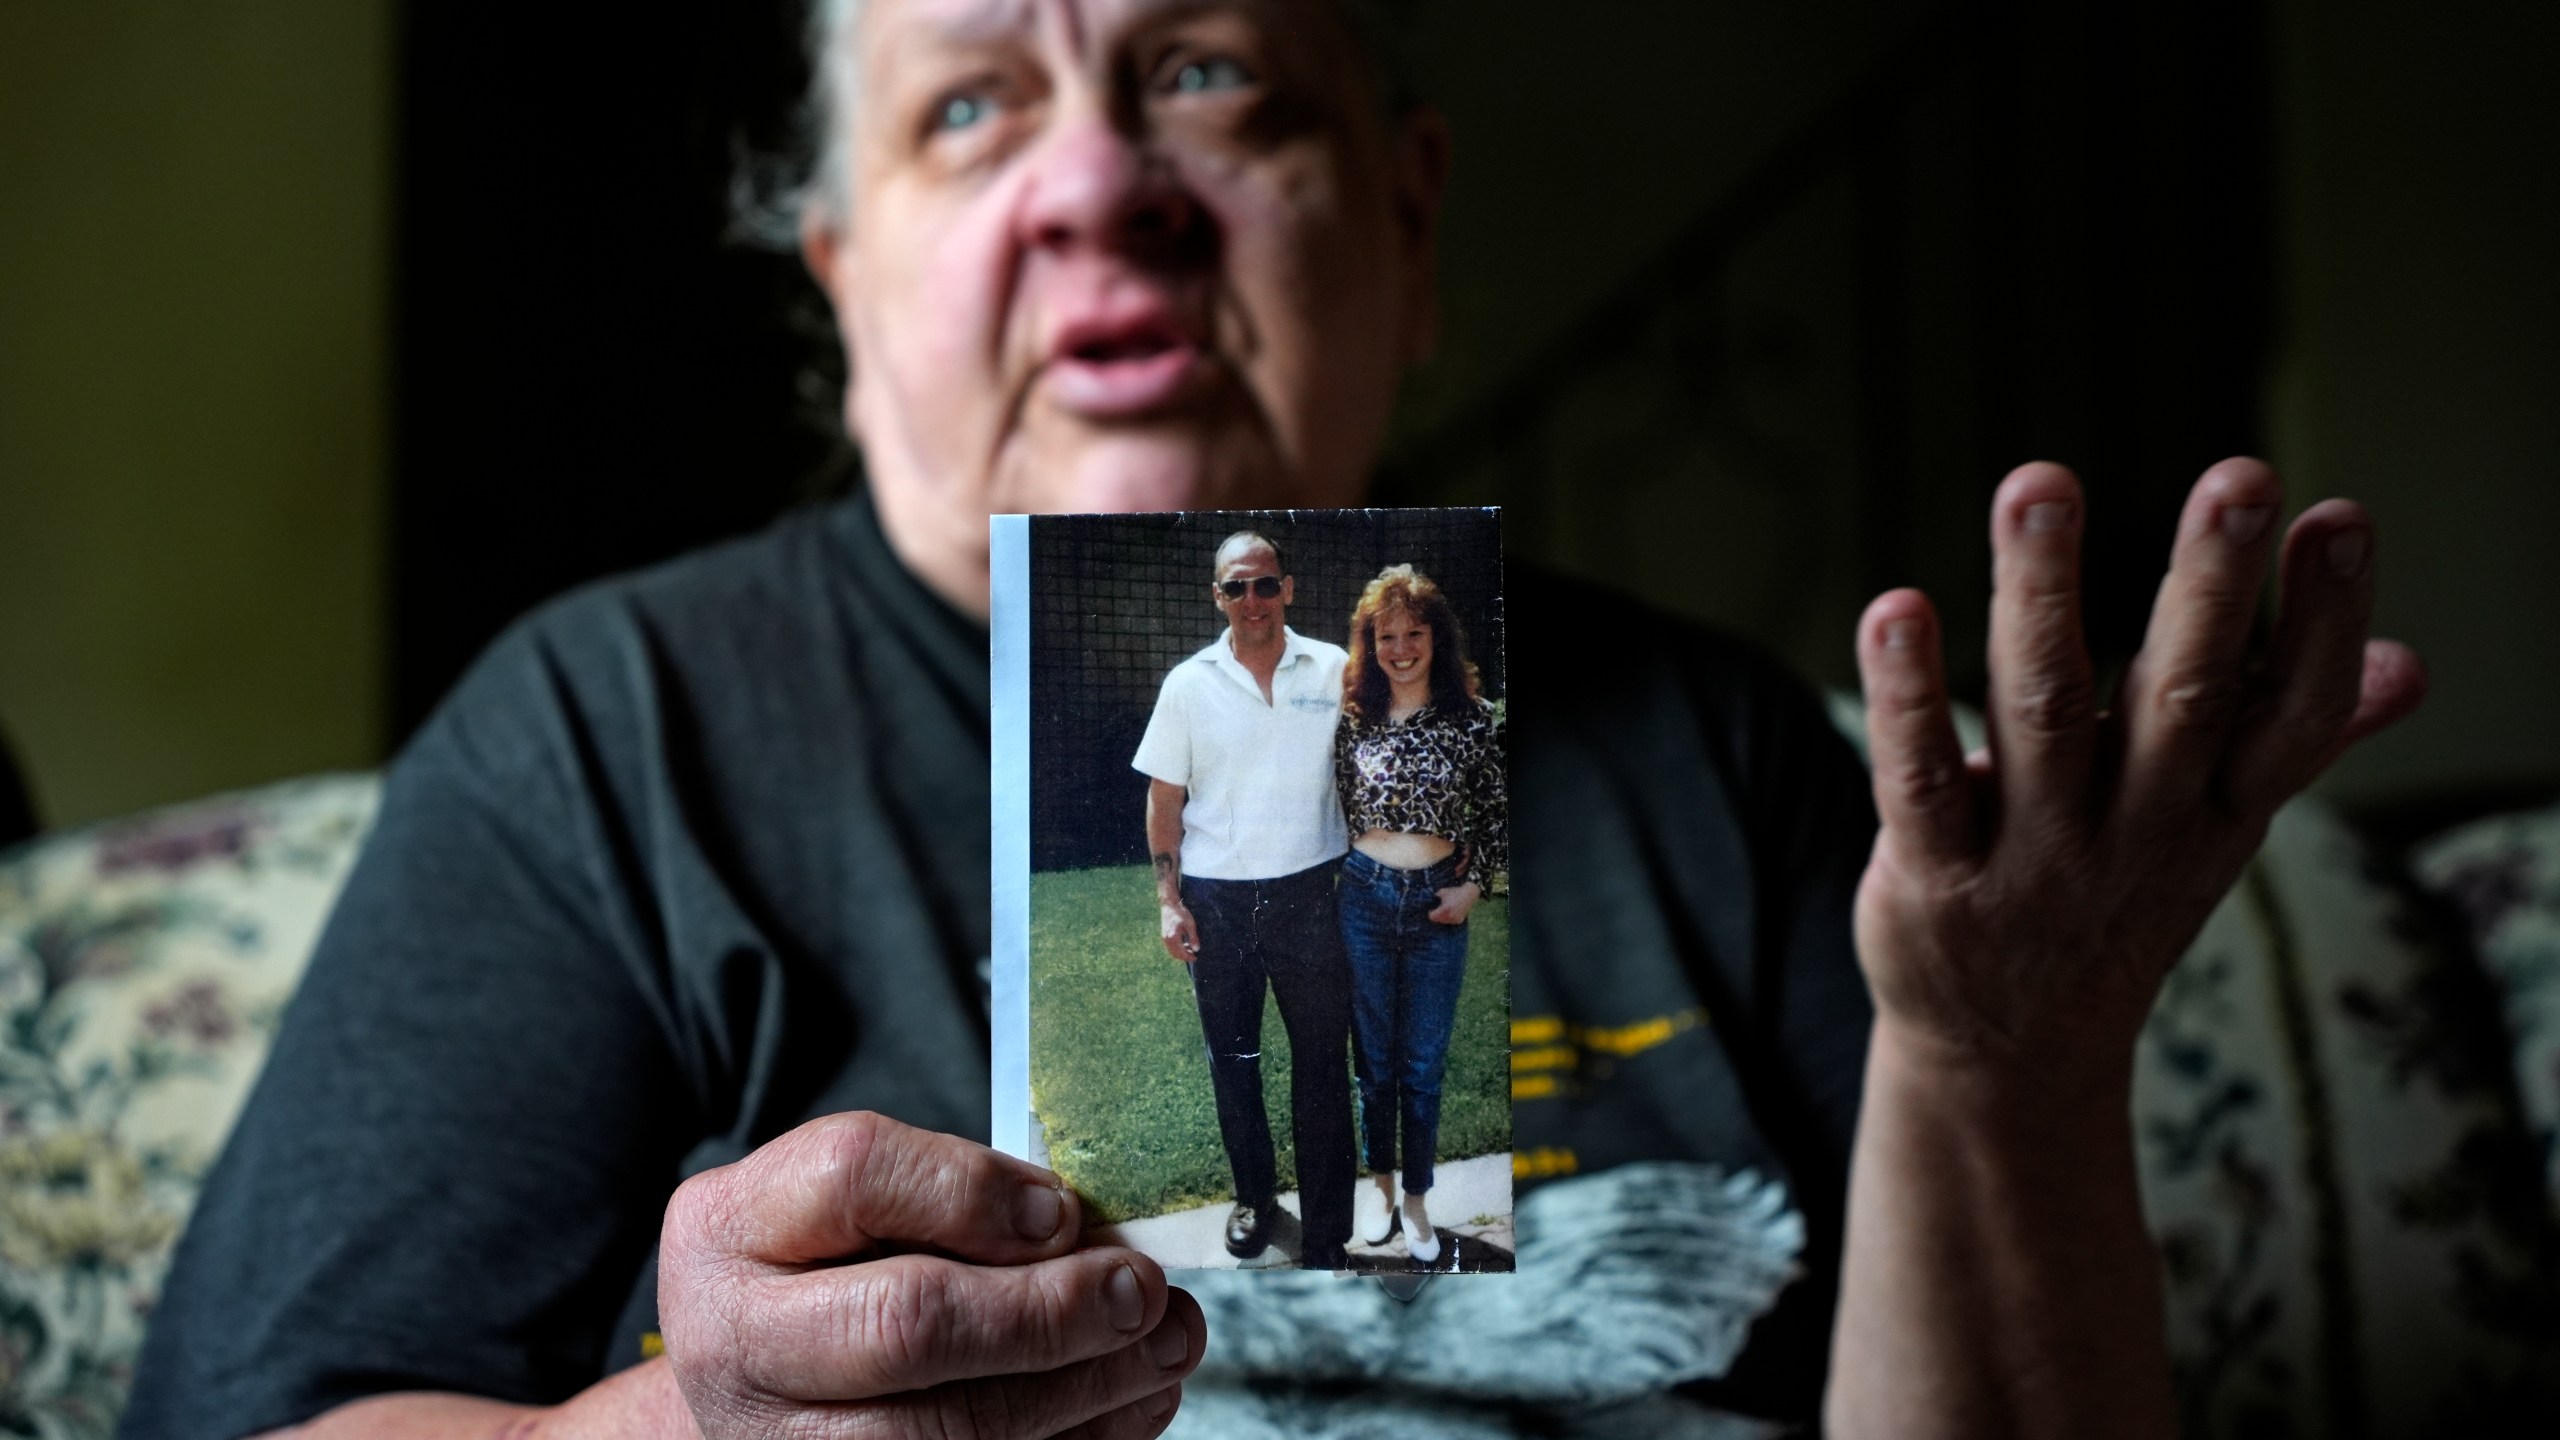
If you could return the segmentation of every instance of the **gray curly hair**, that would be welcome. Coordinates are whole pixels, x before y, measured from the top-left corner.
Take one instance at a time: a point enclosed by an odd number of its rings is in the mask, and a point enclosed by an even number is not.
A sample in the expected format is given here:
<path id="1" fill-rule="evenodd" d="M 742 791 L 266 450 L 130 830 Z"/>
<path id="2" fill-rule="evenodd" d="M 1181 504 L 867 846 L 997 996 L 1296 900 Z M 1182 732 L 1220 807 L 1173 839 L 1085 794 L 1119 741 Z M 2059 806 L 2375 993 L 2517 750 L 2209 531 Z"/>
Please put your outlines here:
<path id="1" fill-rule="evenodd" d="M 732 181 L 733 232 L 739 240 L 781 252 L 796 249 L 803 221 L 811 213 L 844 215 L 850 204 L 850 168 L 845 124 L 854 111 L 859 78 L 853 47 L 840 42 L 859 21 L 866 0 L 810 0 L 803 40 L 808 66 L 808 86 L 795 115 L 790 144 L 780 154 L 739 154 Z M 1401 116 L 1419 101 L 1406 39 L 1417 0 L 1333 0 L 1349 25 L 1371 72 L 1380 104 L 1389 116 Z"/>

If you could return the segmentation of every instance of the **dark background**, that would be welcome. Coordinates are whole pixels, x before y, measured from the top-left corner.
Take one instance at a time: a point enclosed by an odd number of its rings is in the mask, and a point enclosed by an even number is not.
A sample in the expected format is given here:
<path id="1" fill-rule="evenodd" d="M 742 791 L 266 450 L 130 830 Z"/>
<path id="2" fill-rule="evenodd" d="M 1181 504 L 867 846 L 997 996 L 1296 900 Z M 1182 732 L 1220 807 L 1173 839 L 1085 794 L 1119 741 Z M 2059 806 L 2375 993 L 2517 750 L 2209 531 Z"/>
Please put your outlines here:
<path id="1" fill-rule="evenodd" d="M 1854 615 L 1885 585 L 1922 583 L 1948 612 L 1960 685 L 1974 688 L 1988 569 L 1983 503 L 2007 466 L 2040 455 L 2079 467 L 2093 493 L 2093 627 L 2110 657 L 2133 645 L 2183 488 L 2221 454 L 2267 452 L 2310 494 L 2355 493 L 2382 526 L 2383 624 L 2431 657 L 2438 693 L 2424 716 L 2350 758 L 2330 787 L 2350 802 L 2560 781 L 2560 571 L 2546 557 L 2560 524 L 2560 86 L 2560 5 L 2457 0 L 2418 11 L 2382 0 L 1590 1 L 1416 0 L 1419 77 L 1457 137 L 1443 242 L 1444 345 L 1411 385 L 1381 477 L 1382 502 L 1504 505 L 1513 551 L 1760 639 L 1818 681 L 1848 682 Z M 0 507 L 0 715 L 56 824 L 389 754 L 498 626 L 560 588 L 745 530 L 850 474 L 823 425 L 834 377 L 810 361 L 814 296 L 793 258 L 734 244 L 729 200 L 740 157 L 777 146 L 801 79 L 796 10 L 769 0 L 628 12 L 466 0 L 200 0 L 185 7 L 116 2 L 0 11 Z"/>
<path id="2" fill-rule="evenodd" d="M 1301 635 L 1349 648 L 1349 614 L 1366 584 L 1389 564 L 1411 564 L 1438 583 L 1455 608 L 1486 699 L 1504 695 L 1501 523 L 1487 510 L 1372 510 L 1345 512 L 1236 512 L 1190 516 L 1034 517 L 1030 529 L 1032 766 L 1032 865 L 1037 871 L 1145 862 L 1145 778 L 1130 767 L 1168 670 L 1219 637 L 1226 623 L 1208 595 L 1212 557 L 1223 538 L 1239 529 L 1255 529 L 1279 544 L 1294 584 L 1287 624 Z"/>
<path id="3" fill-rule="evenodd" d="M 2005 463 L 2044 454 L 2080 465 L 2100 513 L 2091 616 L 2102 650 L 2130 651 L 2186 484 L 2217 457 L 2267 449 L 2258 404 L 2275 304 L 2269 12 L 2253 0 L 2122 0 L 2066 7 L 1963 3 L 1844 31 L 1833 94 L 1775 127 L 1759 152 L 1558 330 L 1497 372 L 1467 354 L 1407 416 L 1378 499 L 1512 506 L 1522 551 L 1587 570 L 1656 571 L 1664 560 L 1626 539 L 1742 518 L 1718 492 L 1756 490 L 1794 559 L 1754 599 L 1760 628 L 1842 679 L 1796 632 L 1844 636 L 1856 602 L 1897 582 L 1967 592 L 1988 562 L 1977 541 L 1939 551 L 1920 515 L 1976 518 Z M 399 396 L 392 538 L 392 728 L 404 732 L 505 619 L 566 584 L 755 526 L 808 489 L 825 453 L 798 376 L 810 292 L 795 260 L 724 243 L 738 153 L 778 145 L 803 74 L 788 5 L 701 7 L 684 25 L 597 27 L 586 13 L 456 3 L 411 9 L 402 48 Z M 1498 164 L 1528 174 L 1585 165 L 1594 136 L 1568 129 L 1512 138 Z M 571 225 L 610 216 L 609 244 L 578 248 L 574 270 L 527 255 L 524 220 Z M 1471 90 L 1423 25 L 1424 89 L 1454 107 L 1463 164 Z M 1661 185 L 1693 184 L 1681 153 L 1692 137 L 1654 133 L 1641 166 Z M 1509 296 L 1463 285 L 1450 295 L 1458 346 Z M 1606 213 L 1516 215 L 1530 226 L 1607 224 Z M 1630 5 L 1578 10 L 1574 25 L 1604 34 Z M 1698 54 L 1697 85 L 1747 56 Z M 1535 55 L 1479 57 L 1528 77 Z"/>

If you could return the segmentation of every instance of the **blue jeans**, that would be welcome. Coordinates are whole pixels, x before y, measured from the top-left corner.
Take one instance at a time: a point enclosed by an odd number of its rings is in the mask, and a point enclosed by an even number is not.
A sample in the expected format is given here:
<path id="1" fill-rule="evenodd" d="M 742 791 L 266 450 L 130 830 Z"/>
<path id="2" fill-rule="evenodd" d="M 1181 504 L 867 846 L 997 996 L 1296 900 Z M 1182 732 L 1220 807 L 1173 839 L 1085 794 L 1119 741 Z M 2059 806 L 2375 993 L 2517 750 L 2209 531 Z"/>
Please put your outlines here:
<path id="1" fill-rule="evenodd" d="M 1422 870 L 1394 870 L 1354 850 L 1345 859 L 1337 900 L 1351 977 L 1353 1050 L 1367 1163 L 1373 1173 L 1402 1169 L 1402 1188 L 1409 1193 L 1427 1192 L 1432 1186 L 1441 1090 L 1466 961 L 1468 926 L 1437 923 L 1428 917 L 1439 902 L 1437 891 L 1458 884 L 1455 857 Z"/>

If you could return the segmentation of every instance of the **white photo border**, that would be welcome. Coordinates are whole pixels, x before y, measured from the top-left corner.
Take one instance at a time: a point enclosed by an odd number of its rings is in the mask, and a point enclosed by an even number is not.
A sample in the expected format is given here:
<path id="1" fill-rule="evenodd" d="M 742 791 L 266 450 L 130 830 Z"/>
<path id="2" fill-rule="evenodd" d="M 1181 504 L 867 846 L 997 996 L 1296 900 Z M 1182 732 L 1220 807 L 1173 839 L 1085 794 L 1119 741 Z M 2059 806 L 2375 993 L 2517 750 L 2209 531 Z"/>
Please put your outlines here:
<path id="1" fill-rule="evenodd" d="M 989 1010 L 991 1033 L 991 1136 L 994 1149 L 1046 1165 L 1035 1145 L 1029 1074 L 1030 774 L 1031 753 L 1029 515 L 990 516 L 991 802 L 992 905 Z"/>

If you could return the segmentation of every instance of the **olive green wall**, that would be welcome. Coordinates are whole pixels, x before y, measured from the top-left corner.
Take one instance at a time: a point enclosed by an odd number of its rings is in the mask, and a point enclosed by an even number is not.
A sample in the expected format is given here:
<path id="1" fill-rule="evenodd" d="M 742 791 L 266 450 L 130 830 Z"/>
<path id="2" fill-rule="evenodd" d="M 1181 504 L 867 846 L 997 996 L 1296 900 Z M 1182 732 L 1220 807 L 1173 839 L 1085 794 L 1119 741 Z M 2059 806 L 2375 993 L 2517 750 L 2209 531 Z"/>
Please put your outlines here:
<path id="1" fill-rule="evenodd" d="M 2560 94 L 2543 73 L 2560 49 L 2560 6 L 2457 0 L 2419 12 L 2384 0 L 2275 0 L 2278 361 L 2264 401 L 2269 448 L 2299 500 L 2349 494 L 2376 514 L 2383 562 L 2378 628 L 2418 646 L 2435 682 L 2422 714 L 2348 756 L 2324 787 L 2350 806 L 2398 804 L 2453 790 L 2560 784 L 2560 262 Z M 1409 426 L 1445 417 L 1567 325 L 1897 38 L 1909 12 L 1847 0 L 1736 0 L 1710 7 L 1599 5 L 1562 25 L 1551 7 L 1495 1 L 1425 7 L 1428 79 L 1459 127 L 1444 264 L 1448 345 L 1410 397 Z M 1767 455 L 1707 455 L 1628 484 L 1598 446 L 1569 465 L 1549 523 L 1513 537 L 1515 549 L 1614 580 L 1658 603 L 1755 635 L 1822 680 L 1848 681 L 1848 628 L 1862 600 L 1838 543 L 1844 502 L 1815 483 L 1779 482 Z M 1783 386 L 1739 373 L 1744 402 L 1802 411 L 1759 419 L 1817 476 L 1841 463 L 1815 442 L 1841 429 L 1851 370 L 1842 357 L 1801 349 Z M 1957 485 L 1914 490 L 1921 553 L 1963 563 L 1929 576 L 1962 643 L 1980 643 L 1980 516 Z M 1844 290 L 1840 259 L 1783 235 L 1740 257 L 1751 312 L 1819 339 L 1801 269 L 1826 265 Z M 1921 304 L 1965 304 L 1951 257 L 1922 257 L 1938 277 Z M 1606 436 L 1613 420 L 1597 415 L 1579 429 Z"/>
<path id="2" fill-rule="evenodd" d="M 1712 6 L 1617 0 L 1581 11 L 1525 0 L 1438 0 L 1418 7 L 1414 48 L 1424 90 L 1452 119 L 1452 170 L 1439 259 L 1444 292 L 1442 346 L 1407 394 L 1406 424 L 1425 430 L 1516 369 L 1646 261 L 1780 143 L 1865 72 L 1903 27 L 1895 7 L 1875 0 L 1725 0 Z"/>
<path id="3" fill-rule="evenodd" d="M 0 7 L 0 713 L 50 823 L 69 824 L 263 779 L 376 760 L 387 302 L 390 13 L 381 0 L 13 0 Z"/>
<path id="4" fill-rule="evenodd" d="M 1631 0 L 1565 9 L 1531 0 L 1443 0 L 1419 7 L 1423 87 L 1450 117 L 1454 155 L 1441 246 L 1443 345 L 1408 388 L 1402 422 L 1407 437 L 1448 424 L 1614 294 L 1775 151 L 1860 81 L 1912 23 L 1906 9 L 1872 0 L 1726 0 L 1710 5 Z M 1855 365 L 1849 346 L 1845 186 L 1834 176 L 1736 254 L 1723 282 L 1738 298 L 1728 318 L 1749 354 L 1717 367 L 1710 415 L 1688 416 L 1692 397 L 1652 365 L 1609 374 L 1605 354 L 1545 376 L 1544 398 L 1567 412 L 1540 438 L 1546 495 L 1487 491 L 1469 476 L 1424 499 L 1460 503 L 1508 500 L 1512 553 L 1596 579 L 1675 612 L 1745 631 L 1820 681 L 1847 681 L 1856 614 Z M 1659 297 L 1665 308 L 1695 302 L 1684 294 Z"/>
<path id="5" fill-rule="evenodd" d="M 2287 338 L 2270 403 L 2277 455 L 2299 495 L 2348 494 L 2366 502 L 2378 520 L 2382 568 L 2378 628 L 2414 643 L 2430 663 L 2434 694 L 2419 716 L 2348 758 L 2330 784 L 2346 800 L 2393 800 L 2444 787 L 2560 780 L 2560 260 L 2560 99 L 2547 74 L 2560 49 L 2560 6 L 2462 0 L 2416 8 L 2373 0 L 2289 0 L 2286 38 Z"/>

